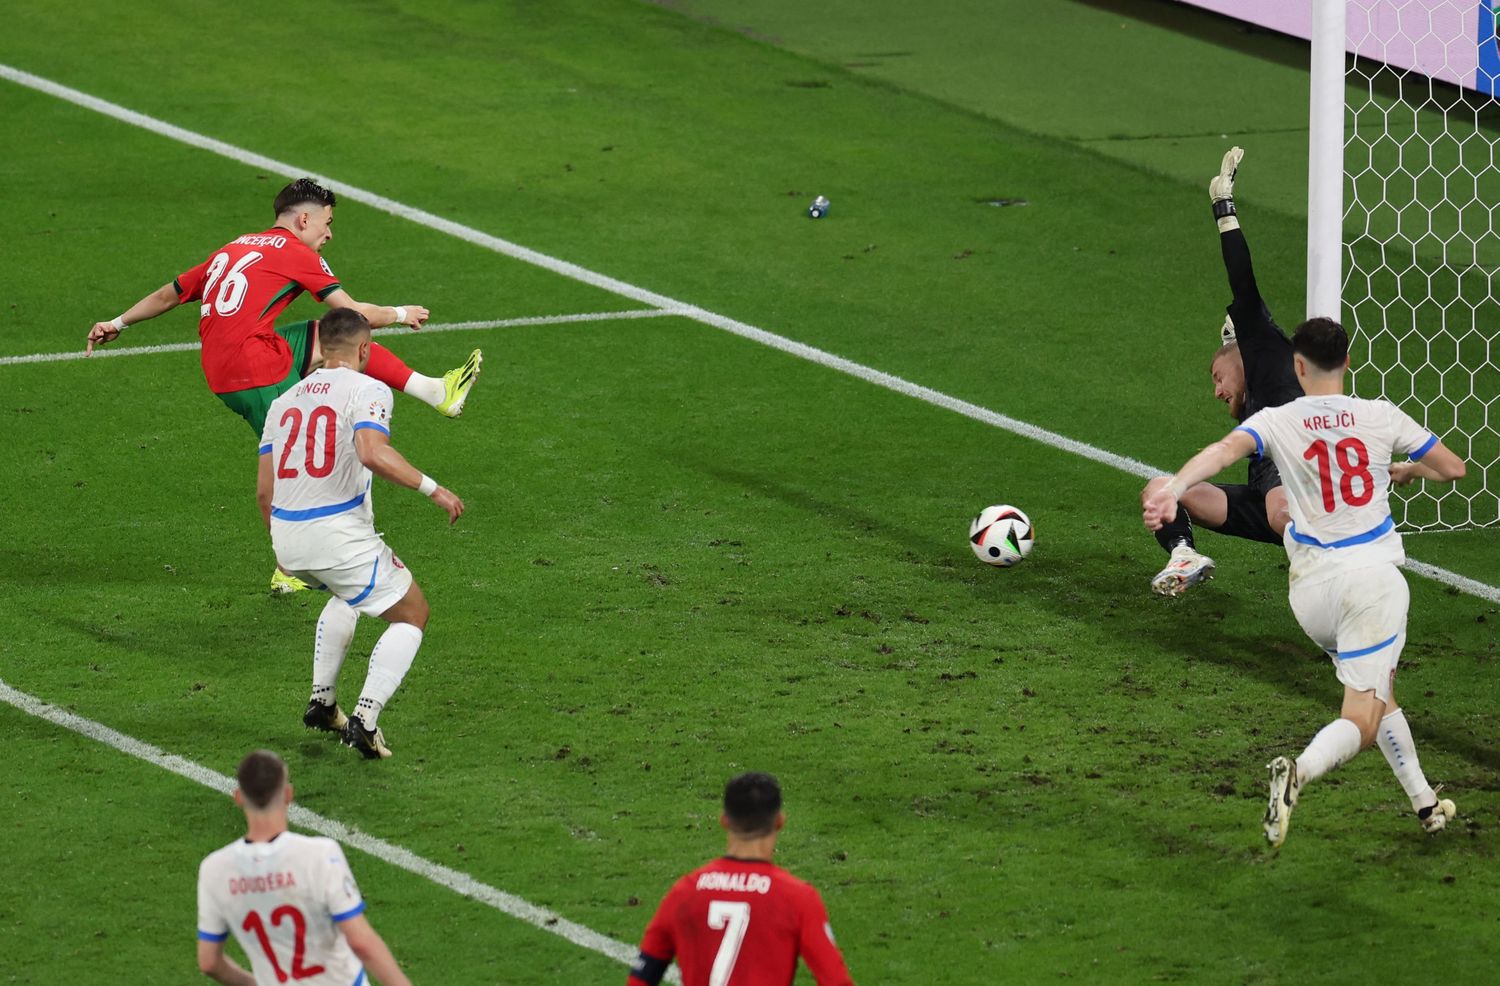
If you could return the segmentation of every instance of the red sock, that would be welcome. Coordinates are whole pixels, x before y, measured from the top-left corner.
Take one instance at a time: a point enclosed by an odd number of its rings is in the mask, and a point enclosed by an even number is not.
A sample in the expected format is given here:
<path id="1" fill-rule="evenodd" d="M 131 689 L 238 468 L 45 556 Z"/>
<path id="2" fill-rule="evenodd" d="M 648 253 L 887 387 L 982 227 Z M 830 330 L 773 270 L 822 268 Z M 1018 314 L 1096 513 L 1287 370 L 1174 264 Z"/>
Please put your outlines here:
<path id="1" fill-rule="evenodd" d="M 364 373 L 398 390 L 404 390 L 414 371 L 392 352 L 379 344 L 372 342 L 370 357 Z"/>

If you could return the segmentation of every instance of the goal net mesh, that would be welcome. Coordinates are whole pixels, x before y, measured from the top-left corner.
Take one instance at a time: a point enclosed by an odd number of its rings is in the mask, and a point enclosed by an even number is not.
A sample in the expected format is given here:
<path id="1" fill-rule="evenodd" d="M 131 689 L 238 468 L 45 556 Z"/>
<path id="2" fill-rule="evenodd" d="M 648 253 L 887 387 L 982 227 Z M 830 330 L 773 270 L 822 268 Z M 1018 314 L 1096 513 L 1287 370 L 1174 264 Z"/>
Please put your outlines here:
<path id="1" fill-rule="evenodd" d="M 1494 18 L 1489 4 L 1466 0 L 1348 0 L 1348 47 L 1370 57 L 1350 58 L 1346 76 L 1343 316 L 1351 331 L 1354 394 L 1391 400 L 1431 429 L 1470 464 L 1468 478 L 1456 485 L 1416 483 L 1392 495 L 1396 520 L 1409 532 L 1500 526 L 1500 185 L 1500 103 L 1482 91 L 1497 88 L 1479 52 L 1494 45 Z M 1385 47 L 1397 62 L 1415 51 L 1422 71 L 1406 71 L 1385 63 Z M 1442 78 L 1466 79 L 1458 86 Z"/>

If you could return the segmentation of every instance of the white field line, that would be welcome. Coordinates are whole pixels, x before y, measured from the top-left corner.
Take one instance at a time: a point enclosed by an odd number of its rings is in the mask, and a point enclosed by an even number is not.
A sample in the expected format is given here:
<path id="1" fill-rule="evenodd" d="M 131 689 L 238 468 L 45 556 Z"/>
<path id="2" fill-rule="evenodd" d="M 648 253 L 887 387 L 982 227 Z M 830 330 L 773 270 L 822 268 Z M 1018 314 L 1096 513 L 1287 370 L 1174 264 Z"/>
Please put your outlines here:
<path id="1" fill-rule="evenodd" d="M 396 867 L 412 873 L 586 949 L 626 964 L 634 962 L 637 948 L 565 919 L 559 914 L 481 882 L 464 873 L 426 859 L 402 847 L 355 829 L 294 803 L 289 818 L 298 827 L 325 835 Z M 226 795 L 232 795 L 237 785 L 230 777 L 24 693 L 0 680 L 0 700 L 18 709 Z M 676 984 L 682 980 L 674 967 L 667 978 Z"/>
<path id="2" fill-rule="evenodd" d="M 448 234 L 461 240 L 645 304 L 673 309 L 673 313 L 751 340 L 851 376 L 1143 478 L 1161 474 L 1165 471 L 935 391 L 802 343 L 582 267 L 368 191 L 344 184 L 310 169 L 296 167 L 165 122 L 1 63 L 0 77 L 188 145 L 203 149 L 243 164 L 290 177 L 308 175 L 330 183 L 342 197 Z M 1500 603 L 1500 589 L 1423 562 L 1413 572 L 1493 602 Z"/>
<path id="3" fill-rule="evenodd" d="M 443 323 L 430 323 L 417 331 L 404 326 L 392 326 L 375 330 L 372 334 L 378 337 L 393 335 L 423 335 L 437 333 L 573 323 L 662 317 L 677 315 L 679 311 L 669 308 L 652 308 L 635 310 L 523 317 L 496 320 Z M 201 342 L 185 342 L 129 347 L 108 346 L 96 349 L 92 356 L 88 356 L 82 349 L 62 352 L 52 352 L 0 357 L 0 366 L 69 361 L 85 359 L 133 356 L 200 350 Z"/>

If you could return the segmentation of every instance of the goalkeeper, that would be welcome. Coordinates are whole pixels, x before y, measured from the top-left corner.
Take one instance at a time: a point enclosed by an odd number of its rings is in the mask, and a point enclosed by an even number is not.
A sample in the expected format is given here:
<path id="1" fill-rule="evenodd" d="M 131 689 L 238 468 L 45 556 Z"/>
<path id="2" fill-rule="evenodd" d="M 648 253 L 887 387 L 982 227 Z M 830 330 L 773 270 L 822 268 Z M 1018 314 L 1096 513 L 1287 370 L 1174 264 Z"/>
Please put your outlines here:
<path id="1" fill-rule="evenodd" d="M 1232 298 L 1221 333 L 1222 344 L 1210 364 L 1216 399 L 1225 402 L 1232 417 L 1241 422 L 1263 408 L 1278 406 L 1304 395 L 1294 371 L 1291 342 L 1275 322 L 1257 288 L 1248 245 L 1239 224 L 1232 191 L 1243 150 L 1234 146 L 1223 157 L 1220 172 L 1210 183 L 1210 194 Z M 1281 545 L 1289 517 L 1281 478 L 1272 459 L 1257 455 L 1250 460 L 1247 485 L 1199 483 L 1182 495 L 1176 519 L 1155 532 L 1158 542 L 1170 555 L 1169 563 L 1152 580 L 1153 592 L 1175 597 L 1197 583 L 1213 578 L 1214 560 L 1195 550 L 1193 524 L 1227 535 Z M 1150 481 L 1142 492 L 1143 503 L 1171 479 L 1160 476 Z"/>

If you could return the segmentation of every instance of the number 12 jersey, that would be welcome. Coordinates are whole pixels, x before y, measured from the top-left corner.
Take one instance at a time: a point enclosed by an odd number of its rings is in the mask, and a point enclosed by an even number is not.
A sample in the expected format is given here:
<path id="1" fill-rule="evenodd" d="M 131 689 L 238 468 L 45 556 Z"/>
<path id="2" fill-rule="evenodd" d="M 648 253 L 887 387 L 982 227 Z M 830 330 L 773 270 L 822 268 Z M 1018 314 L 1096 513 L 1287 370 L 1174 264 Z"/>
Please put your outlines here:
<path id="1" fill-rule="evenodd" d="M 294 981 L 303 986 L 352 986 L 364 980 L 364 969 L 337 925 L 362 913 L 366 907 L 339 844 L 331 839 L 284 832 L 268 842 L 237 841 L 209 855 L 200 866 L 198 885 L 198 938 L 223 942 L 232 932 L 250 960 L 257 985 L 268 986 Z"/>

